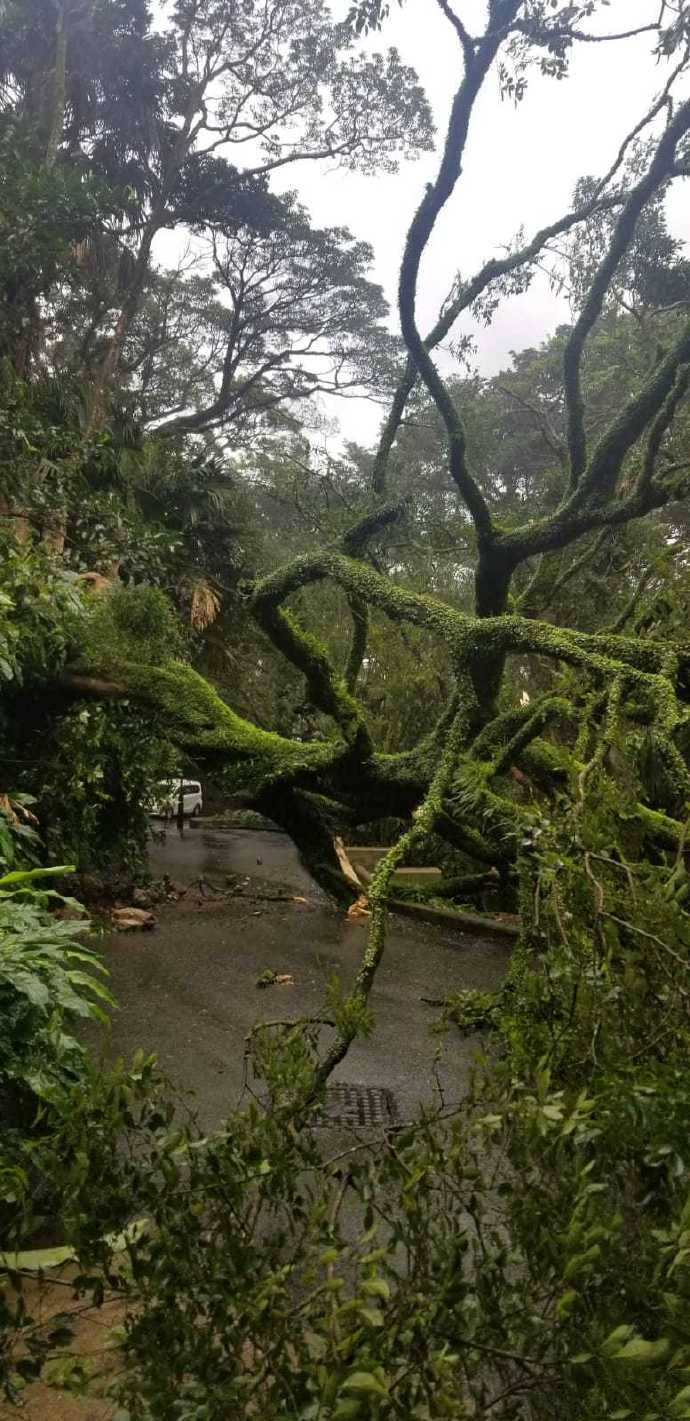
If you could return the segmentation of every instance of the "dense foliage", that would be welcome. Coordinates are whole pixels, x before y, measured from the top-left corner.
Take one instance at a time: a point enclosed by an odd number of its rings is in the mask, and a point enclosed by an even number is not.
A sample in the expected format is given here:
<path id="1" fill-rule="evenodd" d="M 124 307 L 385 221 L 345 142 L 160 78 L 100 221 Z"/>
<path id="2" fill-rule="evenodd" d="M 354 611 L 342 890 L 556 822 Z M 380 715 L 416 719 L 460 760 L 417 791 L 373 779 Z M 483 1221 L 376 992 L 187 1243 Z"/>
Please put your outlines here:
<path id="1" fill-rule="evenodd" d="M 89 1070 L 86 1048 L 73 1032 L 81 1017 L 106 1022 L 105 1010 L 114 1001 L 101 980 L 104 970 L 92 947 L 81 940 L 90 928 L 81 905 L 52 887 L 55 877 L 71 872 L 70 867 L 14 867 L 0 875 L 0 1196 L 3 1236 L 39 1187 L 32 1156 L 38 1137 L 50 1138 L 72 1111 L 75 1096 Z M 33 856 L 39 844 L 34 815 L 26 804 L 4 797 L 0 808 L 2 857 L 12 865 Z M 44 1197 L 56 1202 L 49 1181 L 43 1181 Z"/>
<path id="2" fill-rule="evenodd" d="M 185 0 L 154 19 L 142 0 L 14 4 L 0 4 L 0 491 L 4 554 L 0 575 L 1 770 L 0 1085 L 19 1091 L 21 1110 L 1 1163 L 14 1244 L 57 1225 L 78 1255 L 83 1293 L 126 1299 L 119 1418 L 388 1417 L 681 1421 L 690 1415 L 688 1124 L 690 649 L 688 645 L 688 260 L 666 224 L 666 194 L 690 174 L 689 5 L 655 3 L 631 39 L 650 41 L 664 87 L 621 144 L 609 172 L 578 181 L 571 209 L 530 239 L 521 234 L 474 274 L 456 273 L 434 328 L 420 332 L 416 312 L 421 262 L 445 202 L 458 191 L 487 82 L 516 102 L 531 102 L 530 71 L 566 82 L 572 51 L 597 42 L 624 56 L 629 32 L 606 34 L 607 4 L 490 0 L 479 34 L 442 0 L 459 74 L 436 178 L 425 188 L 405 240 L 398 303 L 402 342 L 389 334 L 367 247 L 342 229 L 318 230 L 273 175 L 299 160 L 386 169 L 432 143 L 427 101 L 398 55 L 369 49 L 391 6 L 365 0 L 340 22 L 310 0 L 232 6 Z M 333 836 L 389 830 L 389 846 L 368 887 L 370 932 L 350 991 L 333 984 L 322 1020 L 256 1030 L 250 1052 L 259 1097 L 208 1140 L 181 1123 L 150 1059 L 97 1071 L 71 1035 L 71 1018 L 98 1010 L 94 960 L 34 874 L 41 857 L 133 878 L 144 866 L 146 804 L 158 779 L 188 763 L 285 827 L 322 885 L 349 899 Z M 327 1155 L 316 1117 L 329 1075 L 372 1021 L 368 998 L 385 945 L 388 897 L 396 867 L 424 856 L 444 861 L 446 891 L 516 915 L 521 935 L 500 994 L 449 998 L 441 1017 L 445 1031 L 486 1029 L 487 1053 L 467 1100 Z M 486 322 L 544 268 L 570 301 L 571 320 L 492 379 L 475 372 L 467 317 Z M 350 390 L 390 399 L 377 448 L 329 452 L 307 420 L 316 395 Z M 23 1308 L 20 1276 L 7 1260 L 11 1284 L 3 1304 L 7 1395 L 40 1370 L 52 1346 Z M 184 237 L 189 255 L 172 271 L 158 259 L 164 232 Z M 67 1360 L 63 1381 L 85 1382 Z"/>

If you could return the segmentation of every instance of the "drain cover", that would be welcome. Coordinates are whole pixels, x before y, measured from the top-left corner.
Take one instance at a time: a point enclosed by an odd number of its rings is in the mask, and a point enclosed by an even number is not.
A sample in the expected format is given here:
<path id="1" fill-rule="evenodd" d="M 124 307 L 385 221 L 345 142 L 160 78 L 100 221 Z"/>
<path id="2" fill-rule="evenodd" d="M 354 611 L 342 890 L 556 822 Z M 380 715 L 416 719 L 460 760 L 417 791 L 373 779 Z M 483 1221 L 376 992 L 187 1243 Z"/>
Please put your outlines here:
<path id="1" fill-rule="evenodd" d="M 327 1087 L 323 1112 L 318 1123 L 322 1126 L 339 1125 L 352 1128 L 363 1127 L 379 1127 L 393 1124 L 397 1118 L 397 1108 L 394 1095 L 386 1088 L 343 1082 L 339 1082 Z"/>

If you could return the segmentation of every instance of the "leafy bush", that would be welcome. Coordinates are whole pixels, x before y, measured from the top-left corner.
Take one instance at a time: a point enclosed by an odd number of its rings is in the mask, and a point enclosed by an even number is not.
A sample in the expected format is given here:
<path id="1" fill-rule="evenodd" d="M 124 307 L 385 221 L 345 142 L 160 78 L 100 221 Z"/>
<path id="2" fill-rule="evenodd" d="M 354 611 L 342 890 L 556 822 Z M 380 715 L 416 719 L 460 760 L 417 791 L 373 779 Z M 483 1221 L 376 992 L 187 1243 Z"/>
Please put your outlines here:
<path id="1" fill-rule="evenodd" d="M 101 1002 L 113 1006 L 113 999 L 98 977 L 105 972 L 95 952 L 78 940 L 90 927 L 89 922 L 60 921 L 46 911 L 46 898 L 54 897 L 73 910 L 79 909 L 75 901 L 36 886 L 43 874 L 65 873 L 65 868 L 8 872 L 0 881 L 0 1083 L 19 1082 L 41 1100 L 54 1101 L 62 1088 L 74 1081 L 85 1050 L 67 1031 L 70 1022 L 80 1017 L 105 1018 Z"/>
<path id="2" fill-rule="evenodd" d="M 127 587 L 120 584 L 105 596 L 96 599 L 91 609 L 84 631 L 83 645 L 88 663 L 97 666 L 101 657 L 106 667 L 117 666 L 119 662 L 140 661 L 158 666 L 181 651 L 181 638 L 175 613 L 165 594 L 158 588 L 143 585 Z"/>
<path id="3" fill-rule="evenodd" d="M 3 547 L 3 558 L 0 567 L 0 680 L 5 694 L 61 670 L 83 613 L 83 602 L 75 579 L 54 563 L 43 549 L 14 547 L 10 544 Z"/>
<path id="4" fill-rule="evenodd" d="M 64 898 L 46 885 L 52 876 L 68 871 L 61 868 L 10 871 L 0 879 L 0 1112 L 4 1118 L 0 1147 L 0 1180 L 9 1180 L 11 1186 L 0 1193 L 6 1205 L 17 1201 L 17 1193 L 29 1188 L 32 1150 L 36 1134 L 54 1129 L 61 1116 L 73 1107 L 73 1094 L 86 1068 L 86 1050 L 71 1032 L 79 1018 L 105 1019 L 104 1008 L 115 1003 L 100 979 L 105 971 L 94 951 L 79 940 L 90 929 L 88 921 L 58 920 L 47 908 L 58 903 L 73 914 L 82 911 L 74 899 Z"/>
<path id="5" fill-rule="evenodd" d="M 19 837 L 23 856 L 37 847 L 25 809 L 35 804 L 44 828 L 44 839 L 49 858 L 69 858 L 82 869 L 132 877 L 144 872 L 148 821 L 145 809 L 158 783 L 179 768 L 179 752 L 173 750 L 152 717 L 127 702 L 72 705 L 55 690 L 49 700 L 44 686 L 35 687 L 48 674 L 59 675 L 68 660 L 76 660 L 87 646 L 96 664 L 99 651 L 115 662 L 133 657 L 155 665 L 180 650 L 180 638 L 174 613 L 164 594 L 154 587 L 116 587 L 110 595 L 86 598 L 73 574 L 65 573 L 42 549 L 9 547 L 0 573 L 0 677 L 5 697 L 0 719 L 3 742 L 4 777 L 18 786 L 10 813 L 24 821 L 10 825 L 6 807 L 0 798 L 0 865 L 14 866 L 13 846 Z"/>
<path id="6" fill-rule="evenodd" d="M 147 808 L 160 781 L 169 777 L 179 766 L 179 754 L 172 749 L 153 718 L 124 700 L 101 704 L 76 703 L 56 723 L 51 743 L 43 745 L 38 802 L 50 858 L 70 858 L 82 872 L 102 874 L 110 883 L 144 876 L 149 824 Z"/>
<path id="7" fill-rule="evenodd" d="M 116 1385 L 121 1417 L 213 1421 L 225 1417 L 330 1419 L 479 1417 L 526 1421 L 687 1418 L 690 1356 L 690 1204 L 686 1174 L 687 1100 L 682 1061 L 639 1078 L 632 1072 L 595 1092 L 559 1090 L 543 1065 L 528 1082 L 511 1082 L 507 1065 L 487 1071 L 457 1113 L 436 1112 L 367 1139 L 329 1148 L 312 1111 L 298 1106 L 313 1066 L 314 1039 L 308 1028 L 278 1028 L 260 1033 L 262 1065 L 275 1085 L 268 1101 L 237 1112 L 207 1141 L 193 1127 L 171 1128 L 171 1109 L 157 1093 L 149 1062 L 138 1062 L 145 1089 L 123 1071 L 112 1081 L 91 1077 L 58 1135 L 41 1153 L 41 1167 L 60 1185 L 65 1233 L 80 1255 L 83 1271 L 75 1286 L 100 1296 L 105 1286 L 129 1302 L 123 1335 L 124 1369 Z M 108 1222 L 143 1221 L 127 1235 L 124 1257 L 104 1235 Z M 292 1083 L 292 1108 L 285 1108 L 285 1081 Z"/>
<path id="8" fill-rule="evenodd" d="M 460 993 L 446 1004 L 445 1029 L 489 1027 L 491 1051 L 457 1112 L 435 1111 L 371 1137 L 334 1145 L 316 1128 L 319 1103 L 312 1100 L 318 1041 L 313 1023 L 277 1024 L 253 1034 L 251 1054 L 260 1094 L 209 1139 L 173 1118 L 173 1104 L 148 1061 L 109 1076 L 86 1069 L 69 1103 L 32 1151 L 32 1168 L 51 1188 L 64 1237 L 74 1246 L 83 1270 L 77 1286 L 98 1299 L 108 1287 L 126 1300 L 122 1372 L 116 1387 L 122 1421 L 215 1421 L 225 1417 L 330 1421 L 481 1417 L 488 1421 L 628 1421 L 687 1421 L 690 1416 L 690 1233 L 687 961 L 690 953 L 683 835 L 648 856 L 644 851 L 648 820 L 601 767 L 571 805 L 535 803 L 517 860 L 524 935 L 500 994 Z M 360 1001 L 331 990 L 327 1013 L 343 1034 L 364 1034 L 372 1024 Z M 121 1257 L 107 1232 L 137 1220 Z M 35 1327 L 11 1313 L 13 1343 Z M 36 1204 L 28 1201 L 25 1228 L 35 1226 Z"/>

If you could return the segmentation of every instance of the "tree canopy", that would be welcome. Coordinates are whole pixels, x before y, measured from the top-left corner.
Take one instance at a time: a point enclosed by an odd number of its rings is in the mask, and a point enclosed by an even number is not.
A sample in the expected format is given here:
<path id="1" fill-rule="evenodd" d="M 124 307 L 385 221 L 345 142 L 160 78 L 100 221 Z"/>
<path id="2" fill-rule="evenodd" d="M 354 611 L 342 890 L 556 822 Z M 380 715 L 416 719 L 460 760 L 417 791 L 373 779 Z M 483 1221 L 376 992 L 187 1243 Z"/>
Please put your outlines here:
<path id="1" fill-rule="evenodd" d="M 0 509 L 6 553 L 0 573 L 0 719 L 7 790 L 36 795 L 48 856 L 135 875 L 146 848 L 146 795 L 163 775 L 187 764 L 289 832 L 317 881 L 345 905 L 357 891 L 343 871 L 338 837 L 385 835 L 386 850 L 367 888 L 368 937 L 353 987 L 317 1022 L 279 1024 L 268 1046 L 251 1042 L 273 1103 L 178 1167 L 147 1122 L 147 1169 L 118 1163 L 108 1206 L 116 1223 L 130 1189 L 158 1226 L 130 1246 L 145 1304 L 129 1335 L 131 1415 L 182 1416 L 248 1415 L 553 1417 L 687 1417 L 687 1162 L 680 1142 L 687 1127 L 688 815 L 690 811 L 689 541 L 690 267 L 667 218 L 667 194 L 690 177 L 690 11 L 685 0 L 648 5 L 638 25 L 609 31 L 606 0 L 489 0 L 479 32 L 469 29 L 464 6 L 439 0 L 458 74 L 436 167 L 403 238 L 395 336 L 366 244 L 341 227 L 316 229 L 295 192 L 278 191 L 274 174 L 309 161 L 387 172 L 433 145 L 431 114 L 416 77 L 393 50 L 377 53 L 392 6 L 365 0 L 340 19 L 308 0 L 186 0 L 154 16 L 139 0 L 34 0 L 0 6 Z M 508 915 L 519 938 L 500 994 L 446 1003 L 446 1024 L 489 1026 L 504 1056 L 460 1121 L 386 1142 L 375 1168 L 333 1174 L 303 1228 L 310 1248 L 341 1247 L 337 1214 L 350 1184 L 385 1235 L 386 1281 L 396 1275 L 397 1323 L 377 1355 L 362 1298 L 355 1324 L 320 1310 L 334 1274 L 305 1270 L 304 1320 L 275 1354 L 256 1277 L 276 1296 L 283 1234 L 263 1254 L 251 1229 L 296 1207 L 296 1174 L 321 1168 L 299 1131 L 333 1070 L 370 1023 L 369 998 L 385 945 L 393 877 L 400 864 L 431 859 L 445 869 L 441 895 Z M 464 171 L 489 83 L 510 103 L 531 102 L 531 74 L 566 84 L 573 54 L 599 44 L 617 65 L 642 41 L 658 63 L 659 93 L 620 141 L 608 171 L 580 175 L 569 208 L 467 274 L 448 269 L 448 295 L 429 331 L 418 320 L 424 257 L 446 203 L 462 211 Z M 569 320 L 493 377 L 475 368 L 468 320 L 485 322 L 544 271 L 569 301 Z M 358 391 L 385 408 L 376 447 L 335 446 L 318 432 L 318 395 Z M 230 1196 L 242 1243 L 189 1258 L 189 1309 L 168 1239 L 211 1232 Z M 153 1338 L 168 1314 L 180 1365 L 164 1376 Z M 239 1297 L 230 1345 L 213 1301 L 231 1283 Z M 245 1326 L 263 1359 L 249 1393 L 241 1357 Z M 640 1282 L 622 1259 L 635 1227 L 644 1229 Z M 443 1252 L 465 1213 L 473 1220 L 472 1247 Z M 117 1114 L 92 1087 L 78 1121 Z M 427 1295 L 434 1349 L 422 1358 L 419 1300 Z M 370 1198 L 388 1187 L 396 1194 L 395 1222 Z M 651 1367 L 646 1390 L 620 1364 L 637 1360 Z M 402 1282 L 391 1255 L 404 1242 L 411 1264 Z M 20 823 L 13 824 L 0 841 L 8 869 Z M 176 266 L 162 261 L 170 232 L 180 254 Z M 497 1227 L 486 1221 L 503 1194 L 509 1201 Z M 433 1226 L 440 1196 L 447 1242 Z M 209 1349 L 193 1346 L 202 1315 Z M 24 978 L 11 999 L 27 1012 Z"/>

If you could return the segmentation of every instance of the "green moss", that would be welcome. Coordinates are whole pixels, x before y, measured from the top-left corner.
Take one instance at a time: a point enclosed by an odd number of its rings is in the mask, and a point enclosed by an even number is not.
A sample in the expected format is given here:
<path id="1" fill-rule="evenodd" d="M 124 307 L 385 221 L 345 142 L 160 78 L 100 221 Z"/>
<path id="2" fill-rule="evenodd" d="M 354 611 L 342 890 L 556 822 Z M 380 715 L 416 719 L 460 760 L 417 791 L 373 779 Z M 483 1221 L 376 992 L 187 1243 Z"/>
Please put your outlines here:
<path id="1" fill-rule="evenodd" d="M 555 744 L 537 737 L 522 751 L 521 759 L 528 771 L 547 779 L 556 778 L 560 779 L 572 773 L 574 767 L 572 754 L 564 746 Z"/>
<path id="2" fill-rule="evenodd" d="M 653 809 L 645 805 L 639 804 L 635 808 L 630 817 L 636 820 L 642 827 L 649 840 L 657 843 L 671 850 L 676 850 L 681 839 L 683 831 L 683 824 L 658 810 Z"/>
<path id="3" fill-rule="evenodd" d="M 364 758 L 372 753 L 370 737 L 358 704 L 331 663 L 326 651 L 317 638 L 303 629 L 290 613 L 276 606 L 270 597 L 257 595 L 254 600 L 254 611 L 258 621 L 275 645 L 305 676 L 310 697 L 314 705 L 332 717 L 347 742 L 357 748 Z"/>
<path id="4" fill-rule="evenodd" d="M 473 659 L 527 652 L 548 657 L 608 677 L 625 667 L 640 674 L 640 685 L 650 676 L 666 675 L 669 666 L 669 649 L 656 642 L 610 634 L 585 634 L 514 615 L 479 618 L 470 616 L 427 595 L 409 591 L 365 565 L 336 552 L 325 552 L 297 559 L 259 584 L 255 593 L 255 606 L 277 605 L 304 586 L 327 579 L 333 580 L 349 594 L 385 611 L 391 618 L 427 628 L 441 637 L 460 665 L 469 666 Z"/>
<path id="5" fill-rule="evenodd" d="M 650 731 L 671 790 L 661 803 L 674 808 L 690 796 L 690 774 L 673 738 L 682 716 L 676 692 L 683 657 L 677 648 L 614 634 L 586 635 L 516 615 L 475 618 L 432 597 L 409 590 L 335 548 L 315 555 L 299 558 L 255 586 L 252 601 L 254 614 L 275 645 L 304 676 L 312 702 L 335 721 L 336 732 L 330 741 L 306 744 L 264 731 L 235 713 L 205 680 L 182 662 L 165 659 L 170 610 L 150 589 L 117 592 L 94 612 L 85 670 L 115 674 L 134 696 L 156 708 L 175 742 L 223 766 L 226 783 L 255 797 L 269 813 L 271 795 L 282 805 L 282 821 L 289 828 L 295 815 L 302 825 L 304 844 L 329 873 L 338 872 L 330 854 L 329 837 L 340 825 L 393 814 L 404 819 L 414 811 L 411 828 L 381 864 L 372 884 L 374 957 L 379 942 L 387 882 L 399 861 L 435 827 L 451 842 L 482 862 L 507 864 L 515 861 L 516 850 L 535 813 L 513 801 L 501 776 L 520 759 L 546 776 L 571 772 L 574 792 L 583 794 L 588 775 L 594 782 L 609 752 L 626 761 L 641 702 L 651 718 Z M 394 620 L 411 623 L 441 638 L 458 677 L 458 690 L 437 725 L 417 747 L 401 756 L 374 756 L 362 710 L 316 638 L 302 628 L 283 603 L 302 588 L 326 578 L 341 587 L 357 612 L 356 625 L 364 635 L 367 607 L 378 607 Z M 478 666 L 510 653 L 538 655 L 573 668 L 571 697 L 549 694 L 533 705 L 510 709 L 495 717 L 476 735 L 478 709 L 472 678 Z M 544 739 L 546 728 L 555 722 L 580 722 L 574 753 Z M 637 794 L 626 789 L 627 802 L 633 803 Z"/>
<path id="6" fill-rule="evenodd" d="M 237 762 L 237 785 L 258 791 L 269 779 L 325 766 L 343 746 L 337 742 L 306 744 L 288 739 L 262 729 L 241 717 L 228 706 L 209 683 L 185 663 L 172 661 L 162 667 L 121 662 L 116 667 L 117 674 L 125 680 L 130 694 L 158 711 L 171 739 L 180 745 L 198 752 L 217 755 Z M 109 669 L 100 657 L 96 668 L 91 665 L 79 668 L 92 672 L 96 669 L 101 673 Z"/>
<path id="7" fill-rule="evenodd" d="M 498 775 L 519 759 L 522 753 L 542 732 L 551 721 L 571 721 L 577 717 L 577 711 L 574 705 L 563 697 L 554 696 L 543 699 L 495 757 L 492 764 L 492 775 Z"/>
<path id="8" fill-rule="evenodd" d="M 135 659 L 151 665 L 160 665 L 181 652 L 182 646 L 178 623 L 173 609 L 163 592 L 158 588 L 147 586 L 128 587 L 117 583 L 109 593 L 92 598 L 81 635 L 84 659 L 100 669 L 114 670 L 121 662 L 129 662 Z"/>

